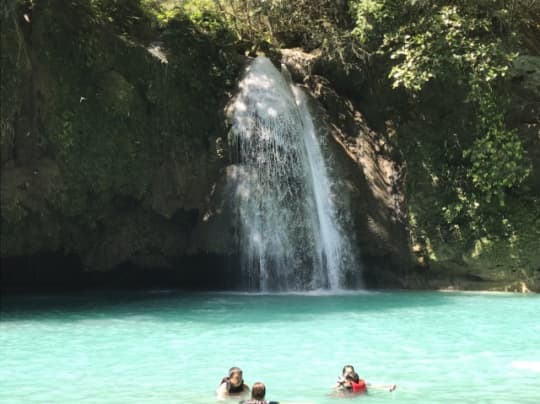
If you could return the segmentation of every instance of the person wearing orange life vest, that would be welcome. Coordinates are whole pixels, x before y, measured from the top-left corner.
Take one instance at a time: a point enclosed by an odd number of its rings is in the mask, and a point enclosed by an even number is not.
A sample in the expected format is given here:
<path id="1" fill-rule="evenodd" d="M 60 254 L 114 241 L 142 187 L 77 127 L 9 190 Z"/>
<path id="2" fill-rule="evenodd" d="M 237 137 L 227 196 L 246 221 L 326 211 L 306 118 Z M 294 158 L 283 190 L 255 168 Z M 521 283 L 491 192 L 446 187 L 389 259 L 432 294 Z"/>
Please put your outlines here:
<path id="1" fill-rule="evenodd" d="M 338 386 L 336 389 L 339 393 L 348 394 L 360 394 L 367 393 L 367 386 L 364 380 L 360 379 L 357 373 L 355 372 L 353 373 L 347 373 L 344 378 L 340 378 L 338 382 Z"/>
<path id="2" fill-rule="evenodd" d="M 358 374 L 356 372 L 352 375 L 347 376 L 348 379 L 350 379 L 350 392 L 356 394 L 360 394 L 367 393 L 367 386 L 366 382 L 362 379 L 360 379 Z"/>

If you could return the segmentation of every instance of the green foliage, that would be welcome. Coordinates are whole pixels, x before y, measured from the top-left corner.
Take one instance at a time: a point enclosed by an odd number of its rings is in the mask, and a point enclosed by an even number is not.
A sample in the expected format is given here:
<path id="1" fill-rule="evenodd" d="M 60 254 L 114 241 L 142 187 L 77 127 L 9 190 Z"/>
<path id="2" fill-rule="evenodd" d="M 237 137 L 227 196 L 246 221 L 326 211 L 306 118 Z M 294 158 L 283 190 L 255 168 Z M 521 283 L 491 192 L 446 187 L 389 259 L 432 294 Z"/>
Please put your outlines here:
<path id="1" fill-rule="evenodd" d="M 38 77 L 36 90 L 41 94 L 39 123 L 47 144 L 47 152 L 59 165 L 62 171 L 63 186 L 53 204 L 64 214 L 92 221 L 93 212 L 105 212 L 116 194 L 138 199 L 146 192 L 155 168 L 165 157 L 178 154 L 187 159 L 189 149 L 202 149 L 217 119 L 207 119 L 219 109 L 217 105 L 236 73 L 235 63 L 224 49 L 220 48 L 182 16 L 172 17 L 149 37 L 149 32 L 162 23 L 156 21 L 151 6 L 138 1 L 90 0 L 65 4 L 45 0 L 32 6 L 32 31 L 16 42 L 21 21 L 14 20 L 10 9 L 1 17 L 10 24 L 2 24 L 2 98 L 13 102 L 8 104 L 2 102 L 2 137 L 4 137 L 4 120 L 11 128 L 20 106 L 17 89 L 23 79 L 28 80 L 22 73 Z M 168 56 L 167 64 L 151 54 L 148 43 L 159 39 Z M 34 64 L 25 64 L 27 47 Z M 12 80 L 4 80 L 4 72 L 13 73 Z"/>
<path id="2" fill-rule="evenodd" d="M 524 155 L 523 146 L 515 131 L 509 131 L 503 128 L 493 128 L 487 132 L 485 136 L 476 140 L 472 148 L 466 152 L 470 157 L 472 164 L 469 174 L 475 187 L 486 195 L 486 201 L 489 203 L 493 197 L 497 197 L 502 205 L 504 202 L 504 191 L 521 183 L 528 174 L 528 169 L 523 165 Z"/>
<path id="3" fill-rule="evenodd" d="M 470 149 L 464 150 L 464 157 L 469 157 L 471 165 L 467 173 L 475 188 L 480 191 L 482 196 L 487 203 L 496 198 L 500 204 L 504 205 L 505 190 L 520 185 L 530 172 L 529 162 L 525 158 L 525 151 L 516 130 L 509 130 L 504 123 L 504 118 L 495 100 L 492 92 L 488 92 L 479 85 L 474 85 L 473 90 L 473 95 L 479 107 L 477 122 L 477 132 L 483 135 L 477 137 Z"/>
<path id="4" fill-rule="evenodd" d="M 223 17 L 219 12 L 216 1 L 206 0 L 187 0 L 183 6 L 183 11 L 190 21 L 191 21 L 204 32 L 209 33 L 217 33 L 225 29 L 226 27 Z"/>
<path id="5" fill-rule="evenodd" d="M 393 62 L 389 75 L 395 88 L 400 86 L 413 91 L 420 91 L 426 83 L 435 78 L 445 79 L 454 75 L 459 80 L 467 82 L 478 80 L 489 82 L 505 76 L 516 53 L 510 50 L 514 36 L 512 18 L 509 2 L 494 0 L 471 1 L 397 0 L 361 0 L 351 2 L 357 23 L 354 32 L 373 50 L 388 56 Z"/>
<path id="6" fill-rule="evenodd" d="M 225 15 L 222 15 L 218 6 L 218 2 L 214 0 L 142 0 L 142 6 L 148 13 L 152 15 L 161 29 L 166 29 L 169 23 L 175 20 L 181 19 L 185 19 L 191 22 L 193 26 L 201 32 L 214 38 L 213 39 L 224 43 L 230 40 L 229 28 Z"/>
<path id="7" fill-rule="evenodd" d="M 272 0 L 169 0 L 163 1 L 145 0 L 145 4 L 154 10 L 163 22 L 180 15 L 184 16 L 202 31 L 213 36 L 228 31 L 234 35 L 229 40 L 250 52 L 270 47 L 285 47 L 300 46 L 310 49 L 318 47 L 324 43 L 341 42 L 346 39 L 341 37 L 348 34 L 349 18 L 345 0 L 300 0 L 294 1 Z"/>
<path id="8" fill-rule="evenodd" d="M 500 0 L 351 0 L 349 5 L 357 24 L 353 32 L 368 51 L 375 55 L 391 87 L 407 100 L 400 114 L 404 120 L 398 130 L 397 142 L 406 164 L 410 237 L 430 260 L 459 263 L 468 257 L 491 269 L 499 266 L 520 269 L 533 267 L 538 258 L 531 250 L 538 250 L 538 236 L 530 224 L 538 221 L 540 198 L 521 186 L 532 170 L 523 144 L 524 134 L 508 125 L 510 71 L 519 52 L 537 54 L 539 50 L 540 18 L 540 2 L 521 0 L 504 1 Z"/>
<path id="9" fill-rule="evenodd" d="M 356 25 L 352 32 L 359 37 L 362 43 L 366 44 L 369 40 L 371 34 L 375 28 L 375 24 L 380 23 L 383 17 L 384 3 L 378 0 L 359 0 L 351 2 L 351 11 L 354 16 L 356 21 Z"/>
<path id="10" fill-rule="evenodd" d="M 499 100 L 505 96 L 502 90 L 509 70 L 518 53 L 521 36 L 522 18 L 532 6 L 528 2 L 518 1 L 486 0 L 473 1 L 405 0 L 358 0 L 349 2 L 357 23 L 354 32 L 371 51 L 385 58 L 389 66 L 388 75 L 393 88 L 403 88 L 409 93 L 416 104 L 423 102 L 430 85 L 434 88 L 460 89 L 457 93 L 450 90 L 453 104 L 462 104 L 473 111 L 462 110 L 464 122 L 451 130 L 452 138 L 445 138 L 440 128 L 436 128 L 438 141 L 444 140 L 444 153 L 433 165 L 442 170 L 434 176 L 450 191 L 449 202 L 440 207 L 444 219 L 451 224 L 466 218 L 476 227 L 482 220 L 481 210 L 495 200 L 503 205 L 507 191 L 516 187 L 527 177 L 530 170 L 522 143 L 516 131 L 508 129 L 505 122 L 505 105 Z M 406 159 L 418 158 L 418 150 L 411 150 Z M 453 144 L 451 151 L 447 148 Z"/>
<path id="11" fill-rule="evenodd" d="M 506 50 L 501 39 L 492 34 L 495 29 L 491 14 L 481 18 L 477 17 L 479 10 L 453 5 L 439 7 L 431 7 L 428 14 L 399 27 L 396 32 L 386 34 L 383 47 L 398 63 L 393 66 L 390 72 L 394 87 L 401 86 L 411 90 L 418 91 L 430 80 L 436 77 L 446 78 L 455 73 L 460 80 L 490 82 L 505 75 L 515 54 Z"/>

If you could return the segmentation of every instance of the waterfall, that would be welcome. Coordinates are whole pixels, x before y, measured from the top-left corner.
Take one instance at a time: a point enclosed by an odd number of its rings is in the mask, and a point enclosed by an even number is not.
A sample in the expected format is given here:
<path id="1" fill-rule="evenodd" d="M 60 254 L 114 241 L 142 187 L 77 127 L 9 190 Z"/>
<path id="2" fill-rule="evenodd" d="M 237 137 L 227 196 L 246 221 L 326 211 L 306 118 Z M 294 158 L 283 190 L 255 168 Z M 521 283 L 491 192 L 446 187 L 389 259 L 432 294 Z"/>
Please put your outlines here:
<path id="1" fill-rule="evenodd" d="M 337 213 L 336 204 L 339 195 L 335 195 L 321 145 L 307 102 L 307 97 L 300 87 L 295 86 L 282 75 L 267 58 L 258 57 L 251 63 L 239 85 L 239 90 L 234 103 L 234 114 L 230 140 L 236 164 L 230 174 L 235 190 L 234 196 L 240 222 L 240 251 L 242 272 L 248 288 L 274 291 L 287 290 L 338 289 L 344 287 L 348 273 L 358 273 L 351 247 L 343 229 Z"/>

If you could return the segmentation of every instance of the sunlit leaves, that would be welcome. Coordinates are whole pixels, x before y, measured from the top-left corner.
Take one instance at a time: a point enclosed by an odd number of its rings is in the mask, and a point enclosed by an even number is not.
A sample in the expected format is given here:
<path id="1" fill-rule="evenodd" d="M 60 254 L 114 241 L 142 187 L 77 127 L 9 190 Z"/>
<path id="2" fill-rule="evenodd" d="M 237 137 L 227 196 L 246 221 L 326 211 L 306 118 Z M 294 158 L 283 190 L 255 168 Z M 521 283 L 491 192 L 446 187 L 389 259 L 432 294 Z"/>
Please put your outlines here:
<path id="1" fill-rule="evenodd" d="M 405 20 L 396 28 L 392 27 L 384 35 L 384 39 L 380 51 L 389 55 L 390 59 L 395 61 L 389 75 L 393 82 L 393 87 L 403 87 L 412 91 L 420 91 L 427 82 L 436 77 L 451 75 L 461 76 L 466 80 L 478 79 L 491 81 L 504 76 L 515 54 L 507 50 L 501 39 L 492 35 L 493 23 L 489 14 L 482 18 L 477 17 L 479 11 L 473 7 L 450 5 L 440 7 L 432 5 L 429 12 L 420 12 L 419 16 L 409 21 Z"/>
<path id="2" fill-rule="evenodd" d="M 369 34 L 373 31 L 376 22 L 381 20 L 381 13 L 384 9 L 383 2 L 375 0 L 359 0 L 352 3 L 351 7 L 356 19 L 356 26 L 352 33 L 358 36 L 363 43 L 367 42 Z"/>
<path id="3" fill-rule="evenodd" d="M 390 66 L 388 75 L 394 88 L 400 87 L 412 93 L 420 94 L 428 82 L 436 80 L 448 86 L 458 86 L 463 88 L 468 103 L 476 110 L 475 119 L 471 124 L 476 130 L 460 135 L 473 139 L 472 146 L 463 152 L 462 173 L 469 182 L 470 191 L 463 189 L 459 192 L 459 203 L 447 208 L 444 213 L 447 220 L 452 221 L 468 206 L 474 207 L 478 198 L 488 203 L 495 199 L 504 204 L 505 191 L 520 184 L 529 172 L 522 144 L 516 132 L 507 129 L 504 122 L 504 109 L 495 95 L 494 88 L 504 80 L 513 61 L 518 55 L 516 51 L 515 15 L 520 13 L 516 4 L 497 0 L 467 1 L 405 0 L 358 0 L 353 2 L 357 25 L 354 32 L 365 42 L 372 38 L 371 49 L 388 58 Z"/>

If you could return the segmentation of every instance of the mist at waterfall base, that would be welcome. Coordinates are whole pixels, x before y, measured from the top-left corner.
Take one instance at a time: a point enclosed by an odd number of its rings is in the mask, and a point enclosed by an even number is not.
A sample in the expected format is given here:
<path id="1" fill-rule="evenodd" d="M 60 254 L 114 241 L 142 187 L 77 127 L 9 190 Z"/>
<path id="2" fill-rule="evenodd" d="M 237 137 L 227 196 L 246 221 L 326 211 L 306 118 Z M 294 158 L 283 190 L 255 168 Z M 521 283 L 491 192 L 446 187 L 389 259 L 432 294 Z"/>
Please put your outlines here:
<path id="1" fill-rule="evenodd" d="M 267 383 L 267 398 L 286 403 L 314 403 L 321 404 L 358 402 L 367 403 L 502 403 L 536 404 L 540 395 L 540 295 L 419 292 L 368 292 L 281 294 L 184 293 L 163 291 L 98 294 L 76 294 L 69 296 L 13 296 L 2 300 L 0 323 L 0 403 L 166 403 L 199 404 L 216 403 L 215 390 L 221 378 L 231 366 L 241 366 L 249 386 L 258 380 Z M 329 396 L 331 389 L 344 364 L 352 363 L 363 378 L 374 384 L 396 383 L 399 387 L 393 392 L 371 390 L 368 395 L 348 399 Z"/>
<path id="2" fill-rule="evenodd" d="M 328 156 L 324 155 L 324 138 L 317 132 L 303 91 L 280 73 L 266 57 L 258 57 L 251 63 L 239 85 L 239 91 L 234 103 L 234 116 L 230 139 L 236 165 L 231 176 L 240 225 L 239 246 L 241 258 L 242 278 L 247 289 L 271 291 L 329 289 L 360 286 L 360 271 L 345 227 L 348 217 L 346 213 L 338 215 L 338 200 L 343 198 L 330 174 Z"/>

